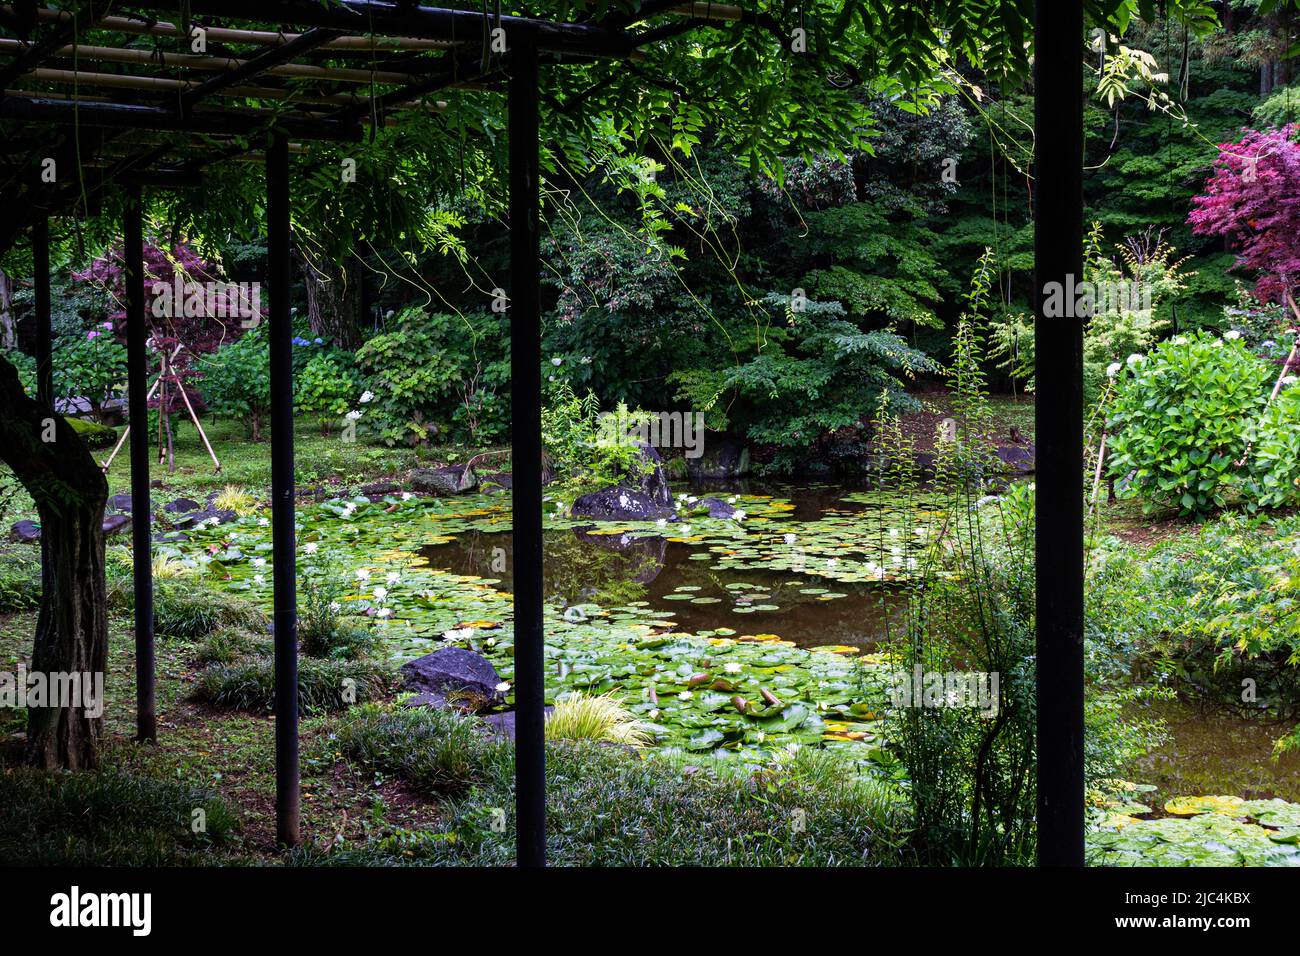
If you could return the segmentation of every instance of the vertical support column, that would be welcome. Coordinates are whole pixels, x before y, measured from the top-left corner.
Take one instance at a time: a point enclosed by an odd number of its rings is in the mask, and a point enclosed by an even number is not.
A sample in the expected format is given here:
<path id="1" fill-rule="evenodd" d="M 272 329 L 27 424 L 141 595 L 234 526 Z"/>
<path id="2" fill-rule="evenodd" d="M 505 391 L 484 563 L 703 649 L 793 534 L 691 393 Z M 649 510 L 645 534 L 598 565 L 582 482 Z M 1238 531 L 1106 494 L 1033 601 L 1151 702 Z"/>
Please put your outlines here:
<path id="1" fill-rule="evenodd" d="M 47 215 L 40 215 L 35 222 L 32 229 L 34 296 L 36 332 L 37 397 L 42 406 L 53 408 L 51 299 L 49 243 L 49 221 Z"/>
<path id="2" fill-rule="evenodd" d="M 535 36 L 529 30 L 513 28 L 510 37 L 510 74 L 508 100 L 512 447 L 513 589 L 515 655 L 517 860 L 518 866 L 544 866 L 546 858 L 545 800 L 542 495 L 541 474 L 541 368 L 539 281 L 539 111 L 538 61 Z"/>
<path id="3" fill-rule="evenodd" d="M 123 225 L 128 359 L 128 407 L 129 413 L 133 576 L 134 586 L 134 622 L 136 653 L 137 741 L 156 741 L 155 653 L 154 641 L 149 443 L 147 383 L 148 365 L 146 352 L 147 322 L 144 297 L 143 204 L 140 186 L 128 186 Z"/>
<path id="4" fill-rule="evenodd" d="M 268 243 L 269 340 L 272 480 L 273 595 L 275 679 L 275 739 L 277 838 L 282 846 L 296 846 L 299 842 L 300 796 L 299 766 L 294 466 L 292 334 L 289 298 L 290 270 L 290 229 L 288 145 L 283 133 L 271 133 L 266 154 Z"/>
<path id="5" fill-rule="evenodd" d="M 1044 317 L 1043 302 L 1051 283 L 1070 290 L 1083 276 L 1083 92 L 1082 85 L 1083 21 L 1082 0 L 1037 0 L 1035 27 L 1035 307 L 1037 475 L 1036 479 L 1037 781 L 1038 865 L 1043 866 L 1082 866 L 1084 861 L 1084 690 L 1083 667 L 1084 587 L 1084 495 L 1082 355 L 1084 316 Z"/>

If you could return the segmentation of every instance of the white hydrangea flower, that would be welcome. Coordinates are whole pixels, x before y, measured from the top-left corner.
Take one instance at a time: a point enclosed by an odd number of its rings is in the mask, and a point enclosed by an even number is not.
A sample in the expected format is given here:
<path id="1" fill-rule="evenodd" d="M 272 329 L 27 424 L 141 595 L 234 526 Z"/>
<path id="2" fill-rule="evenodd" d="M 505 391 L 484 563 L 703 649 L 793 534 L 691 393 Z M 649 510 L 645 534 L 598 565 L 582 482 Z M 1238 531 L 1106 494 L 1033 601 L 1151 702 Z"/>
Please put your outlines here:
<path id="1" fill-rule="evenodd" d="M 1133 366 L 1145 361 L 1145 355 L 1137 353 L 1129 355 L 1126 361 L 1129 366 Z"/>
<path id="2" fill-rule="evenodd" d="M 1231 330 L 1224 333 L 1223 338 L 1227 340 L 1236 340 L 1241 338 L 1242 333 L 1238 330 Z"/>
<path id="3" fill-rule="evenodd" d="M 1106 372 L 1107 377 L 1112 379 L 1115 378 L 1118 373 L 1122 369 L 1122 364 L 1118 362 L 1113 362 L 1107 367 Z"/>
<path id="4" fill-rule="evenodd" d="M 369 390 L 365 390 L 359 398 L 360 403 L 365 404 L 374 400 L 374 394 Z"/>
<path id="5" fill-rule="evenodd" d="M 362 417 L 362 412 L 357 408 L 346 413 L 345 417 L 349 420 L 355 421 Z"/>

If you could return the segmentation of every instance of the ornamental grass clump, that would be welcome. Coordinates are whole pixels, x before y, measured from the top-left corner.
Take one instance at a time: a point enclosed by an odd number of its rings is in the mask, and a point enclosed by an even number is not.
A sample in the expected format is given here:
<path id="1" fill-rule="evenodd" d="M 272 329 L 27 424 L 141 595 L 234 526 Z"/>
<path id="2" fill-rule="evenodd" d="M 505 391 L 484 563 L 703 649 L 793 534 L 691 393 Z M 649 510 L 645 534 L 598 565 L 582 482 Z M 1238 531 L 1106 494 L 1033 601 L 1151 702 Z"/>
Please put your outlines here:
<path id="1" fill-rule="evenodd" d="M 623 706 L 620 700 L 608 694 L 594 695 L 576 693 L 558 701 L 545 723 L 545 735 L 547 740 L 592 740 L 638 747 L 648 745 L 652 740 L 637 719 Z"/>

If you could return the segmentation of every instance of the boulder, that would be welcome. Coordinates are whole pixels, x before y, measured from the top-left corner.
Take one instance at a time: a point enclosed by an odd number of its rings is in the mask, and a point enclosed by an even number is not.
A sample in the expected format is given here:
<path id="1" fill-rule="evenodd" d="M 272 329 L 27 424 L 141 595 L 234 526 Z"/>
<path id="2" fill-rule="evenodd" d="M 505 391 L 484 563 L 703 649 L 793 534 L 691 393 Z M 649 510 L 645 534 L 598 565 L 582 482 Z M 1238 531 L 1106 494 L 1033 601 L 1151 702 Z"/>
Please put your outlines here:
<path id="1" fill-rule="evenodd" d="M 488 493 L 511 490 L 513 485 L 512 473 L 507 471 L 500 471 L 483 474 L 480 484 L 481 489 Z"/>
<path id="2" fill-rule="evenodd" d="M 128 515 L 106 515 L 103 520 L 102 525 L 102 532 L 107 536 L 118 532 L 131 526 L 132 522 L 132 518 Z"/>
<path id="3" fill-rule="evenodd" d="M 168 503 L 163 506 L 163 511 L 167 513 L 176 514 L 201 510 L 202 507 L 199 502 L 186 498 L 182 497 L 174 500 Z"/>
<path id="4" fill-rule="evenodd" d="M 706 509 L 709 517 L 714 518 L 732 518 L 737 510 L 734 506 L 722 499 L 715 497 L 705 497 L 698 501 L 696 507 L 702 507 Z"/>
<path id="5" fill-rule="evenodd" d="M 507 740 L 514 740 L 516 736 L 516 713 L 511 711 L 483 715 L 481 719 L 494 736 Z M 554 710 L 554 706 L 545 706 L 544 711 L 547 716 Z"/>
<path id="6" fill-rule="evenodd" d="M 697 458 L 686 458 L 688 474 L 692 480 L 728 480 L 747 476 L 750 471 L 750 452 L 741 438 L 721 432 L 705 432 L 702 452 Z"/>
<path id="7" fill-rule="evenodd" d="M 132 510 L 132 498 L 130 494 L 118 494 L 110 497 L 107 502 L 108 509 L 119 512 L 129 514 Z"/>
<path id="8" fill-rule="evenodd" d="M 177 528 L 193 528 L 201 522 L 215 520 L 215 524 L 223 524 L 236 519 L 237 515 L 233 510 L 207 508 L 201 508 L 173 519 L 173 525 Z"/>
<path id="9" fill-rule="evenodd" d="M 373 499 L 381 499 L 386 496 L 400 493 L 402 489 L 397 483 L 389 481 L 382 481 L 365 485 L 360 488 L 360 493 Z"/>
<path id="10" fill-rule="evenodd" d="M 420 468 L 412 470 L 408 478 L 409 484 L 415 491 L 436 496 L 450 496 L 475 490 L 478 483 L 474 472 L 463 465 L 453 465 L 437 468 Z"/>
<path id="11" fill-rule="evenodd" d="M 675 513 L 672 502 L 672 494 L 664 474 L 660 457 L 656 449 L 647 443 L 636 441 L 642 460 L 650 466 L 637 476 L 630 476 L 618 485 L 579 497 L 573 504 L 572 513 L 575 517 L 599 520 L 654 520 L 673 517 Z"/>
<path id="12" fill-rule="evenodd" d="M 35 522 L 28 520 L 16 522 L 10 529 L 10 540 L 20 543 L 37 543 L 40 538 L 40 526 Z"/>
<path id="13" fill-rule="evenodd" d="M 1035 449 L 1033 445 L 1026 447 L 1012 445 L 997 448 L 995 454 L 1008 471 L 1020 474 L 1028 474 L 1035 471 Z"/>
<path id="14" fill-rule="evenodd" d="M 469 709 L 476 709 L 501 702 L 505 695 L 498 687 L 502 682 L 494 667 L 482 656 L 470 650 L 457 647 L 446 647 L 402 665 L 401 670 L 405 689 L 463 706 L 456 698 L 478 705 Z"/>

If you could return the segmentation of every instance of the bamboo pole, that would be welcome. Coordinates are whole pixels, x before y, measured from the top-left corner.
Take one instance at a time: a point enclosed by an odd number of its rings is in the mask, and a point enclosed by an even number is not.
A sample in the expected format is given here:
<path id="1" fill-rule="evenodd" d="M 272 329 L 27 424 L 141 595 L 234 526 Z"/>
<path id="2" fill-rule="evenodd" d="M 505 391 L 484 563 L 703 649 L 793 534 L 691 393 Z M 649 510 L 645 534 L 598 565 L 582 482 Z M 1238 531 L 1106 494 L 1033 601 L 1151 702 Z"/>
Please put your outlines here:
<path id="1" fill-rule="evenodd" d="M 446 49 L 460 44 L 449 40 L 425 39 L 407 37 L 364 36 L 343 36 L 324 44 L 326 49 L 368 50 L 385 51 L 398 50 L 409 51 Z M 152 23 L 120 16 L 107 16 L 100 21 L 98 29 L 127 34 L 190 39 L 176 24 L 163 21 Z M 241 43 L 263 45 L 277 45 L 295 39 L 299 34 L 214 27 L 202 27 L 207 40 L 222 43 Z M 67 22 L 71 20 L 70 12 L 38 7 L 37 17 L 46 22 Z M 8 13 L 14 12 L 11 4 L 1 8 Z"/>
<path id="2" fill-rule="evenodd" d="M 115 47 L 68 45 L 59 49 L 54 55 L 66 58 L 76 57 L 78 61 L 108 62 L 222 72 L 246 67 L 248 61 L 244 59 L 197 54 L 142 50 Z M 354 83 L 406 84 L 421 79 L 421 74 L 288 63 L 268 67 L 262 72 L 269 75 Z M 8 38 L 0 38 L 0 52 L 21 53 L 29 47 L 24 41 Z"/>

